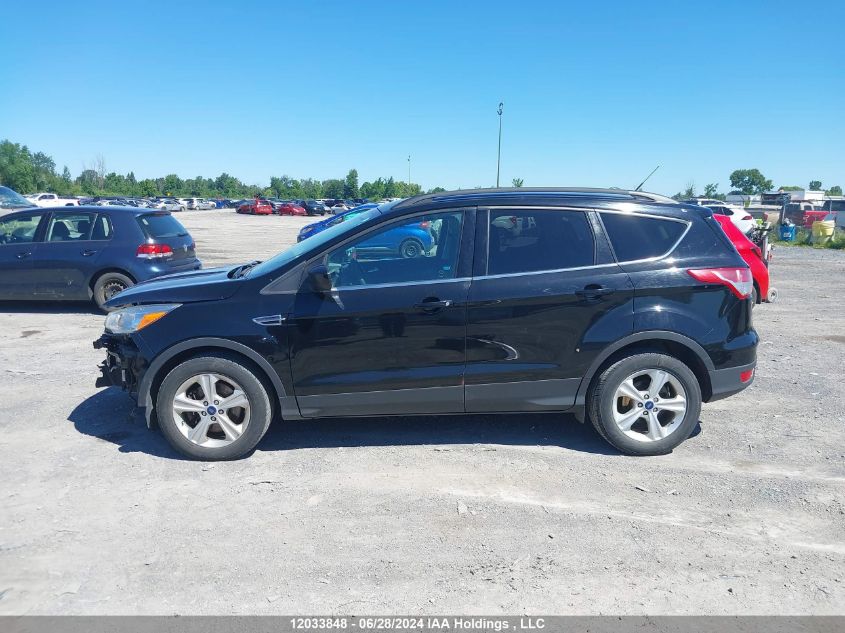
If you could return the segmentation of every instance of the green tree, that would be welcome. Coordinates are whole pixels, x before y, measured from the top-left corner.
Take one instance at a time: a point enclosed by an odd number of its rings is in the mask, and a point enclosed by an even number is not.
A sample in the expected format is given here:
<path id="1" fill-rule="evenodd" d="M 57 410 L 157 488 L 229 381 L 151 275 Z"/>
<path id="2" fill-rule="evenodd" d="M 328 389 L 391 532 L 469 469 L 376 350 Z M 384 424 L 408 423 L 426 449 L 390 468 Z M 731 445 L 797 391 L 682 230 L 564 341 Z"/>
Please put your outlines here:
<path id="1" fill-rule="evenodd" d="M 809 189 L 812 191 L 820 191 L 822 188 L 822 182 L 817 180 L 812 180 L 809 184 Z"/>
<path id="2" fill-rule="evenodd" d="M 714 183 L 710 183 L 704 186 L 703 195 L 708 198 L 714 198 L 718 193 L 718 184 Z"/>
<path id="3" fill-rule="evenodd" d="M 35 192 L 36 184 L 36 176 L 31 154 L 26 146 L 5 140 L 0 143 L 0 183 L 22 194 Z"/>
<path id="4" fill-rule="evenodd" d="M 778 188 L 780 189 L 778 190 L 785 191 L 798 191 L 802 190 L 802 187 L 798 186 L 782 186 Z"/>
<path id="5" fill-rule="evenodd" d="M 323 191 L 321 182 L 311 178 L 301 179 L 300 181 L 303 197 L 309 199 L 323 198 Z"/>
<path id="6" fill-rule="evenodd" d="M 523 187 L 523 182 L 524 182 L 522 178 L 515 178 L 513 179 L 512 180 L 512 186 L 516 188 L 520 188 Z"/>
<path id="7" fill-rule="evenodd" d="M 837 185 L 835 185 L 830 188 L 827 192 L 828 195 L 833 196 L 841 196 L 843 195 L 843 191 L 841 186 Z"/>
<path id="8" fill-rule="evenodd" d="M 329 179 L 322 182 L 322 189 L 323 197 L 336 199 L 344 197 L 344 181 L 339 179 Z"/>
<path id="9" fill-rule="evenodd" d="M 179 196 L 183 195 L 183 182 L 181 178 L 175 174 L 169 174 L 164 177 L 162 189 L 164 194 L 170 196 Z"/>
<path id="10" fill-rule="evenodd" d="M 761 172 L 757 169 L 742 169 L 731 172 L 730 179 L 731 186 L 745 195 L 759 194 L 771 190 L 772 186 L 772 181 L 765 178 Z"/>
<path id="11" fill-rule="evenodd" d="M 343 194 L 343 198 L 355 198 L 359 197 L 358 173 L 355 168 L 349 170 L 344 181 Z"/>
<path id="12" fill-rule="evenodd" d="M 99 179 L 96 171 L 92 169 L 86 169 L 77 177 L 76 182 L 80 187 L 82 192 L 88 195 L 95 195 L 100 192 L 99 183 L 98 184 Z"/>
<path id="13" fill-rule="evenodd" d="M 441 187 L 438 186 L 428 190 L 427 193 L 432 194 L 432 193 L 436 193 L 445 192 L 446 190 L 445 188 Z"/>

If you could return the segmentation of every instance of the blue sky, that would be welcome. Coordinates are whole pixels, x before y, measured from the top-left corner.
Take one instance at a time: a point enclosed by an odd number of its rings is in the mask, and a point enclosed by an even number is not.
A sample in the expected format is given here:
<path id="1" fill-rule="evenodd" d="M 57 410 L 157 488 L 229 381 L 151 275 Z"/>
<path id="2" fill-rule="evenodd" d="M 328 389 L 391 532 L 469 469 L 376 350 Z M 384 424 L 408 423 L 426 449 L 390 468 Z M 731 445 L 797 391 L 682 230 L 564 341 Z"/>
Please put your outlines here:
<path id="1" fill-rule="evenodd" d="M 727 190 L 731 170 L 757 167 L 776 184 L 806 185 L 810 179 L 845 186 L 845 3 L 839 2 L 523 2 L 251 2 L 171 2 L 10 2 L 4 7 L 0 60 L 0 136 L 45 151 L 76 174 L 101 153 L 109 170 L 149 177 L 177 173 L 182 177 L 215 176 L 225 171 L 251 183 L 267 184 L 271 175 L 324 178 L 339 177 L 355 166 L 362 181 L 385 175 L 406 180 L 408 153 L 412 156 L 412 179 L 426 188 L 488 186 L 496 182 L 497 103 L 503 100 L 502 183 L 521 176 L 527 185 L 635 186 L 657 164 L 663 165 L 645 189 L 672 194 L 694 180 L 699 190 L 710 181 Z"/>

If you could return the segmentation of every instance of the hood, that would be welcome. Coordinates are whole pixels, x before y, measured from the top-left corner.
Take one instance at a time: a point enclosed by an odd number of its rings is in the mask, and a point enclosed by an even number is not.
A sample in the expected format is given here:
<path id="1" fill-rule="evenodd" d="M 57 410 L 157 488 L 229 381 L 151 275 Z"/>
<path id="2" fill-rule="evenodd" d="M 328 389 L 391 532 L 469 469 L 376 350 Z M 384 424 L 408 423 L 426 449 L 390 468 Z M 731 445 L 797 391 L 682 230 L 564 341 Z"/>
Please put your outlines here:
<path id="1" fill-rule="evenodd" d="M 158 277 L 131 287 L 114 296 L 106 303 L 106 307 L 117 307 L 133 304 L 172 303 L 185 303 L 225 299 L 233 295 L 240 286 L 244 279 L 230 279 L 227 274 L 233 267 L 225 267 L 186 272 Z"/>

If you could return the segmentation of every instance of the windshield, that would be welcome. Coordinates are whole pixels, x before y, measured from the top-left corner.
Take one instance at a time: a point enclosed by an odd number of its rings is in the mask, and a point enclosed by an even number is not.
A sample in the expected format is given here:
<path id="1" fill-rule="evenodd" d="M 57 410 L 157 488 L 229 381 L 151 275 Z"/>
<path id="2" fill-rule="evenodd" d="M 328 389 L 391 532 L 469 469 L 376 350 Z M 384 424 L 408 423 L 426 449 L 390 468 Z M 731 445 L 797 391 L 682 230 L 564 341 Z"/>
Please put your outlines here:
<path id="1" fill-rule="evenodd" d="M 6 187 L 0 186 L 0 209 L 8 209 L 29 208 L 33 207 L 33 203 L 14 191 Z"/>
<path id="2" fill-rule="evenodd" d="M 296 244 L 252 269 L 250 276 L 256 276 L 268 273 L 289 263 L 313 249 L 317 249 L 324 244 L 377 216 L 380 212 L 378 207 L 358 214 L 351 218 L 347 217 L 344 221 L 334 224 L 325 230 L 310 237 Z"/>

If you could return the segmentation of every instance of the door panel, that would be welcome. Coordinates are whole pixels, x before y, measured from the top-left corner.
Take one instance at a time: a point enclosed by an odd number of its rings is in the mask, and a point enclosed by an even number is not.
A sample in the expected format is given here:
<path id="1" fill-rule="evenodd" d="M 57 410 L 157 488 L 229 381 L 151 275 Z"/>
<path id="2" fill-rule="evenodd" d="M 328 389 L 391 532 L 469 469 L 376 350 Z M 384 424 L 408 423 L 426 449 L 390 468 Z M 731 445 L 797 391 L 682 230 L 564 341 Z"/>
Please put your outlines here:
<path id="1" fill-rule="evenodd" d="M 467 411 L 561 410 L 572 405 L 582 376 L 599 350 L 610 340 L 615 340 L 631 332 L 633 327 L 633 292 L 627 275 L 614 265 L 591 269 L 476 279 L 472 284 L 468 306 L 466 389 Z M 579 293 L 591 287 L 613 290 L 610 294 L 594 296 Z"/>
<path id="2" fill-rule="evenodd" d="M 59 212 L 52 214 L 46 232 L 44 241 L 40 246 L 35 259 L 36 294 L 42 297 L 52 297 L 66 299 L 88 299 L 88 281 L 96 269 L 98 260 L 102 251 L 110 242 L 90 240 L 97 214 L 92 212 Z"/>
<path id="3" fill-rule="evenodd" d="M 36 284 L 34 264 L 40 243 L 44 212 L 35 212 L 11 215 L 0 219 L 0 299 L 32 299 Z"/>
<path id="4" fill-rule="evenodd" d="M 633 325 L 633 290 L 627 275 L 596 244 L 593 225 L 588 211 L 568 209 L 490 209 L 488 218 L 479 218 L 479 230 L 488 229 L 487 262 L 474 268 L 478 275 L 473 281 L 468 300 L 466 391 L 466 411 L 562 410 L 572 406 L 583 375 L 595 356 L 608 340 L 615 340 L 631 332 Z"/>
<path id="5" fill-rule="evenodd" d="M 287 326 L 294 389 L 302 416 L 362 415 L 464 412 L 463 376 L 465 360 L 466 304 L 470 282 L 468 276 L 458 277 L 461 251 L 471 248 L 472 235 L 462 232 L 464 211 L 449 211 L 398 220 L 369 231 L 334 249 L 318 262 L 326 263 L 333 282 L 331 292 L 317 293 L 306 282 L 298 293 Z M 403 230 L 418 230 L 421 225 L 430 233 L 431 246 L 413 258 L 373 253 L 367 246 L 386 239 L 378 233 L 386 231 L 392 244 Z"/>

